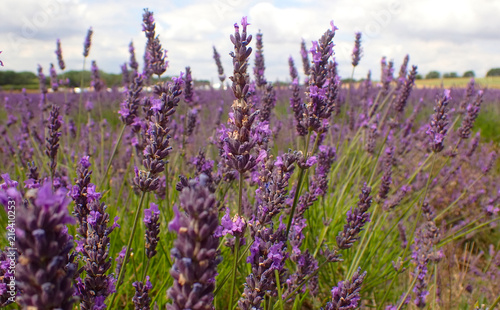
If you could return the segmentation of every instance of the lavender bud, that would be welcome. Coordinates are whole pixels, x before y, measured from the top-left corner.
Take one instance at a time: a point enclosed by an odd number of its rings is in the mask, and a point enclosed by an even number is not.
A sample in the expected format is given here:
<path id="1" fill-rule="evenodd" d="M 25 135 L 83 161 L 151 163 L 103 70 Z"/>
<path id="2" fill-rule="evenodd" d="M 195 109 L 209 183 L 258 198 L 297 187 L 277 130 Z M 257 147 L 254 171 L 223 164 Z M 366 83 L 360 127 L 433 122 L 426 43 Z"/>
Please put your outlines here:
<path id="1" fill-rule="evenodd" d="M 135 51 L 135 50 L 132 40 L 129 45 L 129 51 L 130 55 L 129 66 L 133 69 L 136 74 L 139 66 L 136 60 Z"/>
<path id="2" fill-rule="evenodd" d="M 43 69 L 39 64 L 38 66 L 38 72 L 39 86 L 40 92 L 44 95 L 48 92 L 46 84 L 46 78 L 44 74 L 43 73 Z"/>
<path id="3" fill-rule="evenodd" d="M 174 247 L 171 252 L 175 260 L 170 272 L 174 280 L 173 285 L 167 292 L 173 303 L 167 305 L 167 309 L 171 310 L 190 309 L 213 309 L 213 294 L 215 287 L 216 268 L 220 260 L 218 250 L 219 240 L 213 235 L 218 225 L 218 212 L 215 197 L 205 185 L 204 178 L 190 181 L 189 186 L 184 188 L 180 194 L 179 199 L 184 212 L 181 212 L 174 206 L 175 217 L 169 224 L 169 229 L 177 232 L 177 238 L 174 242 Z"/>
<path id="4" fill-rule="evenodd" d="M 60 39 L 57 39 L 56 46 L 57 44 L 57 47 L 55 53 L 57 56 L 59 67 L 62 70 L 66 69 L 65 68 L 65 64 L 62 55 L 62 51 Z"/>
<path id="5" fill-rule="evenodd" d="M 385 156 L 383 169 L 384 171 L 381 181 L 381 183 L 377 197 L 378 201 L 382 201 L 386 199 L 392 182 L 392 175 L 393 153 L 393 149 L 392 147 L 388 147 L 385 151 Z"/>
<path id="6" fill-rule="evenodd" d="M 149 292 L 152 288 L 152 285 L 150 281 L 150 277 L 146 275 L 146 285 L 142 282 L 135 282 L 132 284 L 135 288 L 135 294 L 132 300 L 134 304 L 134 309 L 137 310 L 148 310 L 150 309 L 151 299 L 149 296 Z"/>
<path id="7" fill-rule="evenodd" d="M 340 281 L 337 286 L 332 289 L 332 301 L 327 303 L 324 310 L 338 310 L 357 309 L 360 299 L 360 291 L 362 283 L 366 275 L 366 271 L 360 275 L 360 268 L 354 273 L 351 281 Z"/>
<path id="8" fill-rule="evenodd" d="M 219 77 L 221 84 L 223 83 L 226 77 L 224 74 L 224 70 L 220 59 L 220 55 L 217 51 L 214 45 L 213 48 L 213 57 L 216 63 L 218 71 Z"/>
<path id="9" fill-rule="evenodd" d="M 432 115 L 430 124 L 428 129 L 426 133 L 430 138 L 431 148 L 433 152 L 437 153 L 443 150 L 444 146 L 443 142 L 445 137 L 447 133 L 448 117 L 447 113 L 448 111 L 447 105 L 451 99 L 449 90 L 445 90 L 443 96 L 436 99 L 436 104 L 434 108 L 435 113 Z"/>
<path id="10" fill-rule="evenodd" d="M 233 59 L 233 76 L 229 77 L 232 82 L 232 90 L 237 100 L 246 100 L 249 87 L 249 77 L 247 73 L 248 59 L 252 51 L 252 47 L 246 47 L 251 43 L 252 36 L 247 34 L 247 17 L 243 17 L 241 22 L 242 26 L 242 32 L 240 35 L 240 30 L 237 23 L 234 24 L 235 31 L 234 35 L 231 35 L 230 38 L 234 46 L 234 52 L 229 53 Z"/>
<path id="11" fill-rule="evenodd" d="M 288 62 L 289 60 L 289 65 L 290 75 L 292 82 L 296 79 L 298 79 L 298 72 L 295 66 L 293 58 L 290 55 Z"/>
<path id="12" fill-rule="evenodd" d="M 403 112 L 410 94 L 414 85 L 417 73 L 417 66 L 412 66 L 412 69 L 409 74 L 402 89 L 398 95 L 395 105 L 395 110 L 400 113 Z"/>
<path id="13" fill-rule="evenodd" d="M 355 43 L 352 54 L 352 63 L 353 67 L 356 67 L 358 65 L 362 55 L 361 42 L 361 32 L 356 32 L 355 35 Z"/>
<path id="14" fill-rule="evenodd" d="M 301 45 L 301 49 L 300 51 L 302 59 L 304 74 L 307 76 L 309 76 L 310 72 L 310 62 L 308 56 L 308 51 L 304 40 L 302 40 Z"/>
<path id="15" fill-rule="evenodd" d="M 84 43 L 84 48 L 83 55 L 85 58 L 89 56 L 90 49 L 91 45 L 91 40 L 93 32 L 92 27 L 90 27 L 87 33 Z"/>
<path id="16" fill-rule="evenodd" d="M 479 113 L 481 104 L 483 99 L 483 91 L 479 90 L 473 103 L 468 105 L 466 111 L 467 112 L 462 122 L 461 126 L 458 130 L 459 137 L 463 139 L 467 139 L 469 138 L 475 121 Z"/>
<path id="17" fill-rule="evenodd" d="M 55 169 L 57 164 L 57 154 L 59 147 L 59 138 L 61 135 L 60 127 L 61 129 L 62 118 L 59 114 L 59 108 L 53 104 L 48 121 L 48 136 L 46 139 L 46 149 L 45 154 L 49 157 L 50 161 L 49 165 L 51 172 L 51 177 L 53 178 L 55 173 Z"/>
<path id="18" fill-rule="evenodd" d="M 104 88 L 104 84 L 102 80 L 100 78 L 99 70 L 97 66 L 96 61 L 92 61 L 91 70 L 91 85 L 94 89 L 94 90 L 98 92 L 102 90 Z"/>
<path id="19" fill-rule="evenodd" d="M 145 230 L 145 236 L 146 242 L 145 240 L 146 256 L 150 259 L 157 253 L 156 248 L 157 244 L 159 240 L 160 226 L 159 218 L 160 212 L 157 204 L 151 203 L 149 209 L 144 209 L 144 218 L 143 220 L 145 224 L 146 229 Z"/>
<path id="20" fill-rule="evenodd" d="M 20 254 L 19 263 L 16 267 L 16 280 L 18 287 L 24 293 L 16 299 L 24 308 L 51 309 L 73 309 L 74 297 L 74 289 L 72 285 L 73 274 L 75 270 L 67 267 L 70 258 L 69 254 L 73 246 L 73 238 L 68 234 L 66 224 L 74 224 L 74 219 L 69 215 L 67 207 L 69 200 L 61 189 L 53 193 L 50 183 L 45 183 L 37 191 L 24 208 L 17 208 L 18 215 L 16 223 L 16 246 Z"/>
<path id="21" fill-rule="evenodd" d="M 122 102 L 120 110 L 118 112 L 123 123 L 129 126 L 133 124 L 138 116 L 138 109 L 140 105 L 140 97 L 143 83 L 143 79 L 142 75 L 138 75 L 134 77 L 131 85 L 127 90 L 127 96 L 124 102 Z"/>
<path id="22" fill-rule="evenodd" d="M 256 42 L 255 63 L 254 72 L 256 84 L 259 87 L 265 86 L 267 83 L 264 74 L 265 69 L 263 51 L 262 34 L 259 29 L 259 33 L 256 36 Z"/>
<path id="23" fill-rule="evenodd" d="M 361 193 L 359 196 L 358 208 L 351 209 L 347 213 L 347 222 L 344 226 L 344 230 L 340 232 L 336 238 L 337 244 L 340 249 L 347 249 L 352 247 L 353 243 L 357 241 L 359 237 L 358 236 L 366 222 L 370 221 L 369 220 L 369 216 L 370 214 L 366 212 L 370 207 L 372 202 L 372 198 L 370 195 L 372 189 L 365 184 L 362 189 Z"/>
<path id="24" fill-rule="evenodd" d="M 57 74 L 54 66 L 51 62 L 50 69 L 50 75 L 51 87 L 53 91 L 57 91 L 59 86 L 57 76 Z"/>

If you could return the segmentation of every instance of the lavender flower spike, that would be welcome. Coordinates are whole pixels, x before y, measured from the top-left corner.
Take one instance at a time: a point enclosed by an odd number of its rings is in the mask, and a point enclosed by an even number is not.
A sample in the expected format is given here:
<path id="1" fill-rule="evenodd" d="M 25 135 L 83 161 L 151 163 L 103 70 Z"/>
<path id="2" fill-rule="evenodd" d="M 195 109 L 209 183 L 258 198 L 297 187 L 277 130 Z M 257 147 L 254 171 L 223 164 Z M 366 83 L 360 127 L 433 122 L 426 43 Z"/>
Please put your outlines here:
<path id="1" fill-rule="evenodd" d="M 256 36 L 256 43 L 255 62 L 254 73 L 257 86 L 260 87 L 265 86 L 267 83 L 264 74 L 265 69 L 263 51 L 262 34 L 259 29 L 259 33 Z"/>
<path id="2" fill-rule="evenodd" d="M 18 287 L 24 293 L 16 300 L 25 308 L 50 309 L 73 309 L 74 297 L 73 298 L 74 289 L 72 285 L 73 277 L 76 267 L 69 262 L 69 254 L 73 246 L 73 239 L 67 232 L 66 224 L 73 224 L 74 220 L 68 213 L 68 207 L 69 200 L 62 190 L 52 191 L 50 183 L 45 183 L 37 192 L 35 197 L 31 198 L 27 206 L 18 208 L 16 246 L 21 254 L 16 270 L 16 280 Z"/>
<path id="3" fill-rule="evenodd" d="M 191 180 L 188 186 L 184 187 L 179 197 L 180 203 L 184 212 L 178 210 L 174 206 L 175 217 L 169 224 L 169 229 L 178 232 L 171 254 L 176 259 L 170 272 L 174 280 L 173 285 L 167 293 L 173 303 L 167 305 L 167 310 L 196 309 L 213 309 L 213 294 L 215 287 L 216 268 L 220 260 L 217 248 L 220 241 L 213 235 L 218 226 L 218 212 L 215 197 L 206 186 L 206 176 L 201 175 L 198 180 Z"/>
<path id="4" fill-rule="evenodd" d="M 344 225 L 344 229 L 339 234 L 336 238 L 337 244 L 340 249 L 348 249 L 358 240 L 358 236 L 366 222 L 370 221 L 369 220 L 369 216 L 370 214 L 366 212 L 370 207 L 372 202 L 372 198 L 370 195 L 372 189 L 365 184 L 362 189 L 361 193 L 359 196 L 358 208 L 352 209 L 347 212 L 347 224 Z"/>
<path id="5" fill-rule="evenodd" d="M 85 58 L 89 56 L 90 49 L 91 45 L 91 40 L 93 32 L 93 31 L 92 27 L 90 27 L 87 33 L 86 38 L 84 42 L 84 48 L 83 55 Z"/>
<path id="6" fill-rule="evenodd" d="M 435 113 L 432 115 L 430 124 L 428 130 L 426 132 L 430 139 L 431 148 L 433 152 L 437 153 L 443 150 L 444 146 L 443 142 L 448 130 L 447 127 L 448 123 L 448 116 L 447 114 L 448 110 L 447 106 L 451 98 L 450 94 L 450 90 L 445 90 L 443 96 L 436 99 L 436 104 L 434 108 Z"/>
<path id="7" fill-rule="evenodd" d="M 146 243 L 145 241 L 146 255 L 148 258 L 152 258 L 157 252 L 156 247 L 159 240 L 160 226 L 159 218 L 160 212 L 157 204 L 151 203 L 149 209 L 144 210 L 144 221 L 146 229 L 145 230 L 145 235 Z"/>
<path id="8" fill-rule="evenodd" d="M 54 92 L 58 90 L 59 86 L 57 78 L 57 74 L 54 66 L 51 62 L 50 67 L 50 75 L 51 87 Z"/>
<path id="9" fill-rule="evenodd" d="M 57 43 L 56 41 L 57 47 L 55 53 L 57 57 L 59 66 L 60 69 L 63 70 L 65 69 L 65 63 L 62 56 L 62 51 L 60 39 L 57 39 Z"/>
<path id="10" fill-rule="evenodd" d="M 356 67 L 358 65 L 362 55 L 361 40 L 361 32 L 356 32 L 355 35 L 355 43 L 352 54 L 352 63 L 353 67 Z"/>
<path id="11" fill-rule="evenodd" d="M 469 138 L 475 121 L 479 113 L 481 104 L 483 99 L 483 91 L 479 90 L 473 103 L 468 105 L 466 109 L 467 113 L 464 118 L 461 126 L 458 131 L 460 138 L 465 139 Z"/>
<path id="12" fill-rule="evenodd" d="M 332 301 L 327 303 L 325 310 L 338 310 L 357 309 L 360 299 L 360 291 L 362 283 L 366 275 L 366 271 L 360 275 L 360 267 L 357 271 L 352 277 L 351 281 L 340 281 L 337 286 L 332 289 Z"/>
<path id="13" fill-rule="evenodd" d="M 46 139 L 46 149 L 45 154 L 49 157 L 50 161 L 50 165 L 51 177 L 53 178 L 55 173 L 55 169 L 57 164 L 57 154 L 59 147 L 59 138 L 61 135 L 60 127 L 61 129 L 62 118 L 59 114 L 59 108 L 53 104 L 48 121 L 49 122 L 48 127 L 49 133 L 48 131 L 48 136 Z"/>
<path id="14" fill-rule="evenodd" d="M 129 49 L 130 57 L 129 66 L 134 70 L 135 74 L 137 73 L 139 65 L 138 65 L 135 54 L 135 50 L 132 40 L 129 45 Z"/>
<path id="15" fill-rule="evenodd" d="M 310 72 L 310 62 L 308 56 L 308 51 L 306 47 L 306 44 L 304 40 L 302 40 L 301 45 L 301 49 L 300 51 L 302 59 L 304 75 L 305 73 L 306 77 L 309 76 Z"/>
<path id="16" fill-rule="evenodd" d="M 226 77 L 224 74 L 224 70 L 220 59 L 220 55 L 217 51 L 214 45 L 213 48 L 213 57 L 216 63 L 218 71 L 219 77 L 220 82 L 223 83 Z"/>
<path id="17" fill-rule="evenodd" d="M 150 277 L 148 275 L 146 278 L 146 283 L 140 282 L 135 282 L 132 284 L 135 288 L 136 291 L 134 296 L 132 300 L 134 304 L 134 309 L 137 310 L 148 310 L 150 309 L 151 299 L 149 296 L 149 292 L 152 288 L 152 285 L 150 281 Z"/>
<path id="18" fill-rule="evenodd" d="M 252 51 L 252 47 L 246 47 L 251 43 L 252 35 L 247 35 L 247 18 L 243 17 L 241 22 L 242 26 L 242 32 L 240 35 L 239 27 L 236 22 L 234 26 L 235 30 L 235 34 L 229 37 L 234 45 L 234 52 L 229 53 L 233 59 L 233 63 L 234 75 L 228 78 L 232 81 L 232 90 L 237 100 L 244 100 L 246 99 L 249 87 L 249 77 L 247 73 L 248 59 Z"/>

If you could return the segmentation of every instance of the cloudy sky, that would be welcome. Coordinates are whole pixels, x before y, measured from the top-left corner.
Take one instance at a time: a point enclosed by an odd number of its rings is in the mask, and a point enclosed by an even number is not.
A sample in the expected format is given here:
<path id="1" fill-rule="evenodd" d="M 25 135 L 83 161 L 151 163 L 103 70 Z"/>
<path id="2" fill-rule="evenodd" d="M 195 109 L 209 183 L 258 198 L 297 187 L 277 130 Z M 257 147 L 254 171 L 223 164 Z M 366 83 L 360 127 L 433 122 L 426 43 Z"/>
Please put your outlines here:
<path id="1" fill-rule="evenodd" d="M 234 32 L 233 24 L 240 21 L 242 16 L 248 16 L 249 32 L 255 34 L 260 29 L 263 35 L 267 80 L 289 81 L 287 58 L 291 55 L 301 69 L 299 48 L 302 37 L 310 47 L 312 40 L 317 40 L 329 26 L 331 19 L 339 29 L 334 37 L 336 58 L 342 77 L 349 77 L 351 73 L 351 54 L 355 31 L 362 31 L 364 55 L 355 73 L 355 78 L 362 78 L 368 70 L 372 70 L 374 79 L 378 79 L 380 58 L 384 55 L 398 66 L 406 54 L 410 54 L 410 63 L 418 65 L 420 73 L 425 74 L 432 70 L 444 72 L 474 70 L 477 76 L 484 76 L 489 68 L 500 67 L 500 0 L 423 0 L 419 1 L 385 0 L 156 0 L 147 1 L 127 0 L 8 0 L 3 2 L 0 14 L 0 58 L 5 65 L 0 70 L 34 71 L 39 63 L 48 71 L 49 64 L 58 62 L 54 53 L 57 38 L 61 39 L 64 57 L 68 69 L 80 70 L 82 65 L 82 44 L 88 28 L 95 29 L 89 59 L 96 60 L 100 68 L 108 72 L 119 73 L 121 64 L 129 60 L 128 43 L 133 40 L 140 61 L 144 50 L 145 39 L 141 29 L 143 8 L 147 7 L 154 13 L 161 42 L 168 51 L 169 68 L 166 75 L 176 75 L 187 66 L 191 66 L 194 77 L 217 82 L 217 72 L 212 56 L 212 46 L 215 45 L 221 55 L 227 75 L 231 75 L 231 59 L 228 53 L 233 49 L 228 36 Z"/>

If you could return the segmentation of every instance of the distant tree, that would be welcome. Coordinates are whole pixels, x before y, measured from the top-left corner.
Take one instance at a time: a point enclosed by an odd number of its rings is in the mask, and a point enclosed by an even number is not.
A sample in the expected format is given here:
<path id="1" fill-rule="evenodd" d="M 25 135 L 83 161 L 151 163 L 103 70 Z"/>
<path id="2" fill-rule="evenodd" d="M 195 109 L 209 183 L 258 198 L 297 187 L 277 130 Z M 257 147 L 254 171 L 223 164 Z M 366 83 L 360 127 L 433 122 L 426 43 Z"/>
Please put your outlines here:
<path id="1" fill-rule="evenodd" d="M 475 72 L 471 70 L 464 72 L 463 77 L 475 77 Z"/>
<path id="2" fill-rule="evenodd" d="M 440 78 L 441 75 L 440 74 L 438 71 L 432 71 L 428 73 L 425 77 L 427 79 L 436 79 Z"/>
<path id="3" fill-rule="evenodd" d="M 500 68 L 493 68 L 488 71 L 486 75 L 487 77 L 492 76 L 500 76 Z"/>
<path id="4" fill-rule="evenodd" d="M 451 72 L 449 73 L 445 73 L 443 74 L 443 78 L 454 78 L 458 77 L 458 74 L 455 72 Z"/>
<path id="5" fill-rule="evenodd" d="M 415 78 L 415 79 L 419 80 L 423 79 L 423 76 L 421 74 L 417 74 Z"/>
<path id="6" fill-rule="evenodd" d="M 4 71 L 0 71 L 0 85 L 23 85 L 38 84 L 37 76 L 34 73 L 30 72 L 24 72 Z"/>

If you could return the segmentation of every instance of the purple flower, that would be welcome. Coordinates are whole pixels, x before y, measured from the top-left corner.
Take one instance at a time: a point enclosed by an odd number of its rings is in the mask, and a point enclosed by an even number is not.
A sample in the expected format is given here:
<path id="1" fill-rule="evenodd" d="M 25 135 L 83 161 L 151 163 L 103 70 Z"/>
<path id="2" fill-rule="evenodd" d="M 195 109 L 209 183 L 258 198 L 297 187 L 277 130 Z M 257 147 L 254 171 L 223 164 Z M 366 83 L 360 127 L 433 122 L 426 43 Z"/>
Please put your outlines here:
<path id="1" fill-rule="evenodd" d="M 91 45 L 91 40 L 93 32 L 93 31 L 92 27 L 90 27 L 87 33 L 84 43 L 84 48 L 83 55 L 85 58 L 89 56 L 90 49 Z"/>
<path id="2" fill-rule="evenodd" d="M 400 91 L 396 100 L 395 105 L 395 109 L 396 111 L 401 113 L 403 112 L 410 94 L 414 85 L 417 73 L 417 66 L 412 66 L 412 69 L 406 79 L 402 89 Z"/>
<path id="3" fill-rule="evenodd" d="M 184 212 L 176 211 L 176 217 L 168 226 L 177 228 L 177 238 L 174 242 L 174 247 L 171 251 L 171 255 L 175 260 L 170 272 L 174 280 L 172 287 L 168 289 L 167 293 L 172 302 L 166 306 L 169 310 L 194 308 L 205 309 L 211 309 L 213 302 L 213 294 L 215 287 L 216 268 L 221 259 L 217 250 L 219 242 L 218 238 L 214 237 L 214 233 L 218 225 L 218 212 L 215 197 L 205 185 L 202 177 L 201 180 L 191 180 L 188 185 L 182 189 L 179 199 Z"/>
<path id="4" fill-rule="evenodd" d="M 167 51 L 163 49 L 158 36 L 155 32 L 155 24 L 153 15 L 154 14 L 147 9 L 144 9 L 143 20 L 143 31 L 145 32 L 147 40 L 146 46 L 145 59 L 145 66 L 144 75 L 149 78 L 153 74 L 160 76 L 165 72 L 168 66 L 168 61 L 166 61 L 166 55 Z"/>
<path id="5" fill-rule="evenodd" d="M 132 40 L 129 45 L 129 49 L 130 57 L 129 65 L 134 71 L 134 78 L 137 73 L 138 69 L 138 65 L 139 66 L 136 60 L 134 46 Z"/>
<path id="6" fill-rule="evenodd" d="M 361 32 L 356 32 L 355 35 L 355 43 L 352 54 L 352 63 L 353 67 L 356 67 L 358 65 L 361 58 L 362 53 L 361 44 Z"/>
<path id="7" fill-rule="evenodd" d="M 156 253 L 156 247 L 159 240 L 160 226 L 159 218 L 160 212 L 157 204 L 151 203 L 149 209 L 144 210 L 145 235 L 145 240 L 146 256 L 151 259 Z"/>
<path id="8" fill-rule="evenodd" d="M 354 274 L 351 281 L 340 281 L 337 286 L 332 289 L 332 300 L 325 305 L 325 310 L 338 310 L 357 309 L 360 299 L 360 291 L 362 283 L 366 275 L 366 271 L 360 275 L 360 268 Z"/>
<path id="9" fill-rule="evenodd" d="M 224 74 L 224 70 L 220 59 L 220 55 L 217 51 L 214 45 L 213 48 L 213 57 L 216 63 L 216 64 L 218 71 L 219 79 L 221 83 L 221 88 L 223 83 L 226 77 Z"/>
<path id="10" fill-rule="evenodd" d="M 53 64 L 51 62 L 50 69 L 50 73 L 51 87 L 53 91 L 57 91 L 59 87 L 58 82 L 57 73 Z"/>
<path id="11" fill-rule="evenodd" d="M 69 253 L 73 247 L 72 237 L 67 234 L 66 224 L 74 222 L 68 213 L 68 207 L 69 200 L 62 190 L 52 191 L 52 185 L 46 181 L 41 187 L 34 198 L 29 201 L 31 206 L 24 208 L 17 208 L 18 216 L 16 222 L 16 246 L 20 254 L 19 261 L 25 262 L 16 266 L 16 280 L 17 288 L 23 292 L 17 299 L 23 308 L 34 307 L 40 309 L 73 309 L 74 302 L 72 281 L 76 266 L 72 264 Z"/>
<path id="12" fill-rule="evenodd" d="M 102 90 L 105 86 L 103 81 L 101 80 L 98 67 L 96 63 L 97 62 L 93 60 L 91 66 L 91 85 L 94 89 L 94 90 L 98 92 Z M 92 109 L 93 105 L 90 101 L 87 101 L 86 108 L 88 111 Z"/>
<path id="13" fill-rule="evenodd" d="M 358 236 L 366 222 L 368 222 L 370 214 L 367 212 L 371 205 L 372 201 L 372 197 L 370 195 L 372 189 L 364 184 L 360 195 L 359 196 L 358 208 L 351 209 L 347 213 L 347 222 L 344 226 L 343 231 L 339 232 L 338 236 L 336 238 L 337 244 L 340 249 L 347 249 L 352 247 L 353 243 L 357 241 L 359 237 Z"/>
<path id="14" fill-rule="evenodd" d="M 55 53 L 57 57 L 59 66 L 60 69 L 63 70 L 65 69 L 65 64 L 62 55 L 62 51 L 60 39 L 57 39 L 56 46 L 57 44 L 57 47 Z"/>
<path id="15" fill-rule="evenodd" d="M 458 131 L 460 138 L 465 139 L 469 138 L 475 121 L 480 111 L 480 107 L 483 99 L 483 91 L 479 90 L 473 103 L 468 105 L 466 109 L 466 114 Z"/>
<path id="16" fill-rule="evenodd" d="M 51 178 L 53 179 L 55 174 L 55 170 L 57 163 L 57 154 L 59 147 L 59 139 L 61 135 L 61 131 L 60 130 L 62 122 L 62 118 L 59 114 L 59 109 L 56 105 L 52 105 L 52 109 L 48 121 L 48 137 L 46 138 L 46 142 L 45 146 L 46 146 L 45 154 L 49 157 L 50 161 L 49 165 L 51 173 Z"/>
<path id="17" fill-rule="evenodd" d="M 254 72 L 256 84 L 259 87 L 265 86 L 267 83 L 264 74 L 265 69 L 263 51 L 262 34 L 259 30 L 259 32 L 256 36 L 256 44 L 255 61 Z"/>
<path id="18" fill-rule="evenodd" d="M 218 226 L 213 236 L 220 237 L 224 236 L 228 234 L 234 236 L 238 236 L 243 237 L 246 226 L 246 222 L 245 219 L 237 214 L 231 219 L 229 208 L 226 208 L 226 213 L 221 219 L 221 226 Z"/>
<path id="19" fill-rule="evenodd" d="M 134 296 L 132 299 L 135 309 L 145 310 L 149 310 L 150 309 L 151 299 L 149 296 L 149 292 L 152 288 L 153 287 L 150 281 L 150 277 L 146 275 L 146 285 L 142 282 L 135 282 L 132 284 L 136 291 Z"/>
<path id="20" fill-rule="evenodd" d="M 432 115 L 430 123 L 427 132 L 426 132 L 430 139 L 431 148 L 433 152 L 437 153 L 443 150 L 444 146 L 443 142 L 448 130 L 447 127 L 448 123 L 448 116 L 447 114 L 448 110 L 447 106 L 451 98 L 450 94 L 450 90 L 445 90 L 443 96 L 436 99 L 436 104 L 434 108 L 434 114 Z"/>

